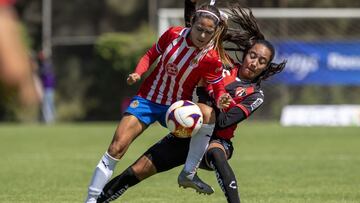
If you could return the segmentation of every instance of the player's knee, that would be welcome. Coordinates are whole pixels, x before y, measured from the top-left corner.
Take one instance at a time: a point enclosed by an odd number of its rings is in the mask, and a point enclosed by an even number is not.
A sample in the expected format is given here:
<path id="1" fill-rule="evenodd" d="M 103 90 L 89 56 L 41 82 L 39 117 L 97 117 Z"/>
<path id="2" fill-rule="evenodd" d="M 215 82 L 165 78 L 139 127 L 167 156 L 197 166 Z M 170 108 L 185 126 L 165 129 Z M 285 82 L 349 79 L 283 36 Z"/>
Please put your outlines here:
<path id="1" fill-rule="evenodd" d="M 226 161 L 226 156 L 223 150 L 217 147 L 215 147 L 210 149 L 209 149 L 206 154 L 206 156 L 208 160 L 209 164 L 210 162 L 215 163 L 220 163 Z"/>
<path id="2" fill-rule="evenodd" d="M 151 160 L 146 157 L 147 156 L 141 156 L 131 167 L 131 168 L 135 176 L 140 180 L 146 179 L 147 178 L 155 174 L 156 174 L 156 169 L 154 165 Z"/>
<path id="3" fill-rule="evenodd" d="M 126 151 L 126 147 L 119 143 L 114 142 L 112 143 L 111 143 L 108 149 L 108 151 L 109 155 L 117 159 L 119 159 L 124 155 Z"/>

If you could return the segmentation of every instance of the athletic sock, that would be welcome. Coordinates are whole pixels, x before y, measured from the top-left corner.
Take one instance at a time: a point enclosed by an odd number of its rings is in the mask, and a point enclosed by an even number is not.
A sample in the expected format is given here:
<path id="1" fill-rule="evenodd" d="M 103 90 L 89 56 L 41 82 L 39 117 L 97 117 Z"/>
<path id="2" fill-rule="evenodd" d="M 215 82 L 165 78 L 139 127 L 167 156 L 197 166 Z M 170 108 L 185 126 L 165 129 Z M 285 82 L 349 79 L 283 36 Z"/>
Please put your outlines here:
<path id="1" fill-rule="evenodd" d="M 140 182 L 140 180 L 135 176 L 133 171 L 131 167 L 130 167 L 124 171 L 119 175 L 114 178 L 108 183 L 106 185 L 103 190 L 103 191 L 97 200 L 97 203 L 104 203 L 112 201 L 118 198 L 130 187 Z"/>
<path id="2" fill-rule="evenodd" d="M 209 142 L 215 126 L 215 124 L 203 124 L 199 130 L 198 133 L 194 135 L 191 139 L 189 147 L 189 151 L 186 160 L 184 167 L 184 171 L 185 171 L 191 174 L 187 177 L 192 178 L 193 178 L 202 159 L 203 155 L 204 155 L 209 144 Z"/>
<path id="3" fill-rule="evenodd" d="M 218 148 L 211 148 L 207 153 L 210 163 L 215 167 L 215 171 L 217 180 L 229 203 L 240 203 L 240 196 L 238 192 L 238 188 L 236 178 L 233 171 L 228 162 L 225 155 L 224 151 Z"/>
<path id="4" fill-rule="evenodd" d="M 88 195 L 85 201 L 85 203 L 91 203 L 96 202 L 97 197 L 99 196 L 102 191 L 103 188 L 108 181 L 111 177 L 114 169 L 118 161 L 119 160 L 112 157 L 106 152 L 101 159 L 98 164 L 95 170 L 90 184 L 88 190 Z"/>

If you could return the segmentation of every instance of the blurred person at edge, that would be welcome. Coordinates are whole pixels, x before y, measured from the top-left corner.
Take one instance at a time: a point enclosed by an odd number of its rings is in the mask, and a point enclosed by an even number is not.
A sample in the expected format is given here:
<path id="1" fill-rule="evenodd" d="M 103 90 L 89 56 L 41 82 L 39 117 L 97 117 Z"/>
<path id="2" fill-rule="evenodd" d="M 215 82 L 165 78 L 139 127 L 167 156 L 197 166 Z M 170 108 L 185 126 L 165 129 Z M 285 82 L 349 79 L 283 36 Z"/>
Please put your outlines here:
<path id="1" fill-rule="evenodd" d="M 54 94 L 55 82 L 55 76 L 52 64 L 50 60 L 46 58 L 42 50 L 38 54 L 39 74 L 41 81 L 43 92 L 43 96 L 41 106 L 42 121 L 46 123 L 47 124 L 53 123 L 55 120 L 56 113 L 54 103 L 54 98 L 55 92 Z"/>
<path id="2" fill-rule="evenodd" d="M 214 89 L 215 100 L 218 107 L 222 109 L 228 107 L 230 103 L 230 96 L 225 91 L 222 75 L 222 62 L 229 61 L 222 46 L 222 37 L 226 32 L 226 23 L 220 17 L 220 12 L 216 7 L 208 5 L 204 5 L 196 11 L 192 20 L 192 24 L 189 28 L 178 26 L 169 28 L 151 48 L 147 52 L 140 60 L 134 72 L 130 74 L 126 81 L 131 85 L 140 80 L 143 73 L 149 70 L 150 66 L 159 58 L 159 62 L 142 84 L 138 93 L 132 100 L 117 128 L 112 141 L 107 150 L 96 167 L 90 184 L 88 188 L 88 193 L 85 203 L 91 203 L 96 202 L 97 197 L 99 196 L 104 186 L 111 177 L 117 163 L 126 152 L 131 143 L 152 123 L 159 121 L 161 125 L 165 127 L 165 114 L 170 105 L 176 101 L 181 100 L 192 100 L 193 91 L 200 82 L 211 84 Z M 204 117 L 203 123 L 200 129 L 191 139 L 196 147 L 196 149 L 206 149 L 215 125 L 215 114 L 212 108 L 204 104 L 198 104 L 203 113 L 206 111 L 206 115 L 212 114 L 208 117 Z M 195 173 L 186 177 L 191 183 L 195 182 L 201 186 L 203 192 L 205 190 L 212 192 L 211 187 L 201 181 Z M 195 159 L 201 159 L 203 155 L 196 153 Z M 207 142 L 199 142 L 204 139 Z"/>
<path id="3" fill-rule="evenodd" d="M 37 110 L 40 100 L 38 93 L 35 86 L 33 75 L 32 63 L 27 50 L 21 36 L 20 25 L 16 12 L 13 7 L 15 0 L 0 0 L 0 77 L 0 84 L 11 93 L 15 94 L 19 103 L 21 112 L 26 116 L 28 112 L 31 117 L 27 117 L 24 119 L 34 119 L 33 112 L 37 112 Z"/>
<path id="4" fill-rule="evenodd" d="M 48 124 L 54 122 L 56 114 L 54 102 L 55 92 L 55 76 L 53 67 L 51 61 L 45 57 L 44 52 L 40 51 L 38 54 L 39 73 L 43 90 L 43 96 L 41 104 L 41 107 L 42 121 Z"/>

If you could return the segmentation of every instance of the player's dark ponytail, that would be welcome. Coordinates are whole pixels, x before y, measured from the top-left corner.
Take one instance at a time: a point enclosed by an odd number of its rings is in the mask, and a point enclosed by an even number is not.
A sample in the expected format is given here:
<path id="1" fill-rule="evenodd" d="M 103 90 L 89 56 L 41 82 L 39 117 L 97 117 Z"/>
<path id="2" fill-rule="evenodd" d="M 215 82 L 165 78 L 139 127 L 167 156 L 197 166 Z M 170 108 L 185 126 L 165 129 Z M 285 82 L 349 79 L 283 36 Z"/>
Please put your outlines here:
<path id="1" fill-rule="evenodd" d="M 250 8 L 245 9 L 238 5 L 233 7 L 229 8 L 230 12 L 228 13 L 229 19 L 232 23 L 232 27 L 228 29 L 228 31 L 224 38 L 224 40 L 232 43 L 238 46 L 238 48 L 245 51 L 249 49 L 253 46 L 255 41 L 260 40 L 264 40 L 265 38 L 263 34 L 260 30 L 255 17 L 254 17 Z"/>
<path id="2" fill-rule="evenodd" d="M 191 21 L 192 17 L 194 14 L 196 10 L 196 2 L 192 2 L 191 0 L 185 0 L 184 13 L 185 26 L 187 27 L 191 27 Z"/>

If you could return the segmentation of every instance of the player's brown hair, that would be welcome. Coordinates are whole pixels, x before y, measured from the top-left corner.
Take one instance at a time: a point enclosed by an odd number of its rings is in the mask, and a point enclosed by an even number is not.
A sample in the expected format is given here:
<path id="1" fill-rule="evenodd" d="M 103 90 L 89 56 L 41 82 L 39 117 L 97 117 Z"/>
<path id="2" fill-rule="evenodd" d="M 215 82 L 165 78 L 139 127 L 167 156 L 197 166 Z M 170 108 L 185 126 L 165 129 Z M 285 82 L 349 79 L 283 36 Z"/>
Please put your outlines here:
<path id="1" fill-rule="evenodd" d="M 193 24 L 199 19 L 203 17 L 209 18 L 213 20 L 214 21 L 216 26 L 216 30 L 214 35 L 212 39 L 214 44 L 214 48 L 218 53 L 223 64 L 227 64 L 229 65 L 232 63 L 225 52 L 223 45 L 223 40 L 227 32 L 228 27 L 227 24 L 226 19 L 222 19 L 220 12 L 215 6 L 209 5 L 204 5 L 200 7 L 196 10 L 196 11 L 192 17 L 191 22 Z M 203 11 L 209 11 L 207 12 L 201 12 Z"/>

